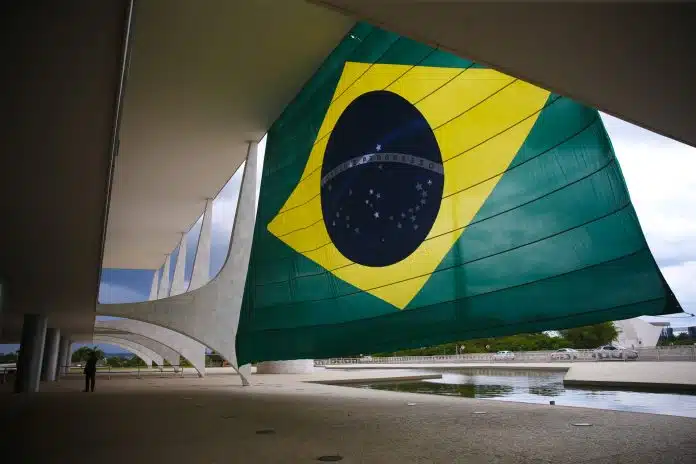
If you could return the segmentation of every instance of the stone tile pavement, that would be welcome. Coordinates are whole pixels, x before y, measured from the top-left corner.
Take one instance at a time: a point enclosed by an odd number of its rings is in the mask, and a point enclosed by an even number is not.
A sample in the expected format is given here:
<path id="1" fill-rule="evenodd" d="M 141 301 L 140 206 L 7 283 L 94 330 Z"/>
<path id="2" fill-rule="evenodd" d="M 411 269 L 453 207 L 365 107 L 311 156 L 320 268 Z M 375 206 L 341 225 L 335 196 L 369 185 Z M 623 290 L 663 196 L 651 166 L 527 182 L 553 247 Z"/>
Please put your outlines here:
<path id="1" fill-rule="evenodd" d="M 0 456 L 14 458 L 5 462 L 38 463 L 66 463 L 86 461 L 102 463 L 310 463 L 325 455 L 341 455 L 344 463 L 696 463 L 696 419 L 668 416 L 401 393 L 308 383 L 303 376 L 281 375 L 253 375 L 254 387 L 241 387 L 238 377 L 230 375 L 212 375 L 205 378 L 175 377 L 114 378 L 98 382 L 96 393 L 81 393 L 82 378 L 72 376 L 50 385 L 42 385 L 43 392 L 29 396 L 0 392 Z M 591 423 L 583 428 L 571 425 L 578 423 Z M 330 373 L 335 378 L 348 374 Z"/>

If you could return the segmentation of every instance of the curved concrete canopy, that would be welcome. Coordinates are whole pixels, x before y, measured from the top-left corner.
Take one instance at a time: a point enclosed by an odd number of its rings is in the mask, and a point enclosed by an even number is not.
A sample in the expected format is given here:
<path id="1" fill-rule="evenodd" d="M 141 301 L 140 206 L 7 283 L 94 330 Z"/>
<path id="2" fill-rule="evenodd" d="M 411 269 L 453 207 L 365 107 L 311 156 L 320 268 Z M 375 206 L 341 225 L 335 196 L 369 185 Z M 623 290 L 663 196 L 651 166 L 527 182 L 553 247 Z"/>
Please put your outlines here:
<path id="1" fill-rule="evenodd" d="M 696 62 L 693 58 L 693 45 L 696 41 L 696 4 L 689 2 L 500 2 L 462 2 L 395 0 L 384 2 L 369 0 L 308 0 L 398 33 L 440 47 L 574 99 L 656 132 L 696 146 L 696 130 L 693 123 L 696 119 Z"/>
<path id="2" fill-rule="evenodd" d="M 246 1 L 208 0 L 201 2 L 186 0 L 149 0 L 136 2 L 131 62 L 123 110 L 119 154 L 117 158 L 103 266 L 110 268 L 158 269 L 188 228 L 195 222 L 203 211 L 207 198 L 214 198 L 246 156 L 247 142 L 260 140 L 283 109 L 355 22 L 330 10 L 298 0 L 256 0 Z"/>
<path id="3" fill-rule="evenodd" d="M 206 284 L 189 292 L 167 298 L 136 303 L 112 304 L 98 304 L 97 309 L 98 314 L 128 318 L 115 321 L 98 321 L 96 327 L 105 327 L 104 322 L 112 323 L 127 320 L 144 321 L 168 328 L 204 343 L 230 362 L 239 371 L 243 384 L 248 384 L 249 366 L 240 369 L 237 362 L 235 341 L 249 260 L 255 222 L 256 180 L 256 173 L 258 157 L 257 143 L 251 143 L 244 168 L 235 218 L 227 258 L 218 275 Z M 206 217 L 210 211 L 211 204 L 207 206 Z M 106 327 L 114 328 L 112 324 Z"/>
<path id="4" fill-rule="evenodd" d="M 205 375 L 205 346 L 197 341 L 191 338 L 164 327 L 146 322 L 128 319 L 113 319 L 115 320 L 95 321 L 95 330 L 105 329 L 118 330 L 140 335 L 157 341 L 173 349 L 179 353 L 191 363 L 201 377 Z"/>
<path id="5" fill-rule="evenodd" d="M 152 367 L 153 362 L 159 366 L 163 365 L 164 361 L 161 356 L 145 347 L 129 340 L 105 336 L 95 336 L 92 339 L 94 343 L 98 343 L 109 344 L 120 347 L 134 354 L 144 361 L 148 367 Z"/>
<path id="6" fill-rule="evenodd" d="M 101 336 L 85 334 L 86 335 L 76 335 L 72 341 L 73 342 L 81 343 L 108 344 L 117 346 L 137 356 L 145 362 L 149 367 L 152 366 L 152 362 L 162 365 L 157 361 L 163 362 L 162 357 L 148 349 L 134 342 L 110 336 Z"/>
<path id="7" fill-rule="evenodd" d="M 143 346 L 156 353 L 162 358 L 171 364 L 176 366 L 180 364 L 180 356 L 182 355 L 170 347 L 155 340 L 141 335 L 123 331 L 97 329 L 99 330 L 95 330 L 94 336 L 101 336 L 116 337 L 125 340 L 129 340 L 139 345 Z"/>

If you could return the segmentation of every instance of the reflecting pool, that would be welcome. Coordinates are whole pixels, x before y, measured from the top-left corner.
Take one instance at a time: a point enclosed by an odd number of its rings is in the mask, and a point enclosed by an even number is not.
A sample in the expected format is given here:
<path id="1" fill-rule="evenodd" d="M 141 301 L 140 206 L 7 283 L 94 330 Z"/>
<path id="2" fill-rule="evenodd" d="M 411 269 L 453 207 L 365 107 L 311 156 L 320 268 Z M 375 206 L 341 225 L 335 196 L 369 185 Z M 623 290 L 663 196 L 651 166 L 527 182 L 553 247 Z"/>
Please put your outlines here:
<path id="1" fill-rule="evenodd" d="M 382 382 L 354 385 L 361 388 L 396 391 L 509 401 L 547 404 L 552 400 L 558 405 L 661 414 L 691 417 L 696 417 L 696 392 L 677 393 L 638 391 L 630 391 L 623 389 L 585 388 L 568 388 L 563 385 L 564 372 L 550 372 L 526 370 L 476 369 L 457 369 L 455 370 L 428 370 L 427 373 L 442 373 L 442 379 L 388 383 Z"/>

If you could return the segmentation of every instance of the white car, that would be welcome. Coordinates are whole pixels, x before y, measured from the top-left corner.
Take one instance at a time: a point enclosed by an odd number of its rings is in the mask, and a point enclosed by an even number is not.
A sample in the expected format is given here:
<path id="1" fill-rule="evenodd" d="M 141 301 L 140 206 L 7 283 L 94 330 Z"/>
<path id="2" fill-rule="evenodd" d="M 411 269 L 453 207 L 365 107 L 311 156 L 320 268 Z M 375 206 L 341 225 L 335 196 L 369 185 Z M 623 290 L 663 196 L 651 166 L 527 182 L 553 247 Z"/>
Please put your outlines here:
<path id="1" fill-rule="evenodd" d="M 593 358 L 602 359 L 627 359 L 629 360 L 638 358 L 638 352 L 634 350 L 625 348 L 620 346 L 608 345 L 604 345 L 593 351 L 592 356 Z"/>
<path id="2" fill-rule="evenodd" d="M 551 356 L 552 359 L 578 359 L 578 351 L 570 348 L 561 348 L 552 353 Z"/>
<path id="3" fill-rule="evenodd" d="M 493 356 L 494 360 L 514 360 L 515 356 L 513 352 L 509 351 L 499 351 Z"/>

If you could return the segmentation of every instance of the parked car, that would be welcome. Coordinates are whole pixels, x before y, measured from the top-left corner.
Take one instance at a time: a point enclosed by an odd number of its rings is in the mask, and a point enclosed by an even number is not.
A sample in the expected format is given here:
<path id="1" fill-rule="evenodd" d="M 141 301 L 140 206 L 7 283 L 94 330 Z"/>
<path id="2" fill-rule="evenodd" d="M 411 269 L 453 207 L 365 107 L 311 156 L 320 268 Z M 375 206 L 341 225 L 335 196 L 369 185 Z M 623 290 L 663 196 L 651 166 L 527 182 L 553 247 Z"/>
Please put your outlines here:
<path id="1" fill-rule="evenodd" d="M 598 359 L 638 359 L 638 353 L 637 351 L 619 346 L 609 345 L 605 345 L 600 347 L 593 351 L 592 357 Z"/>
<path id="2" fill-rule="evenodd" d="M 551 359 L 578 359 L 578 351 L 570 348 L 562 348 L 557 350 L 551 354 Z"/>
<path id="3" fill-rule="evenodd" d="M 493 356 L 494 360 L 514 360 L 515 358 L 515 354 L 510 351 L 499 351 Z"/>

